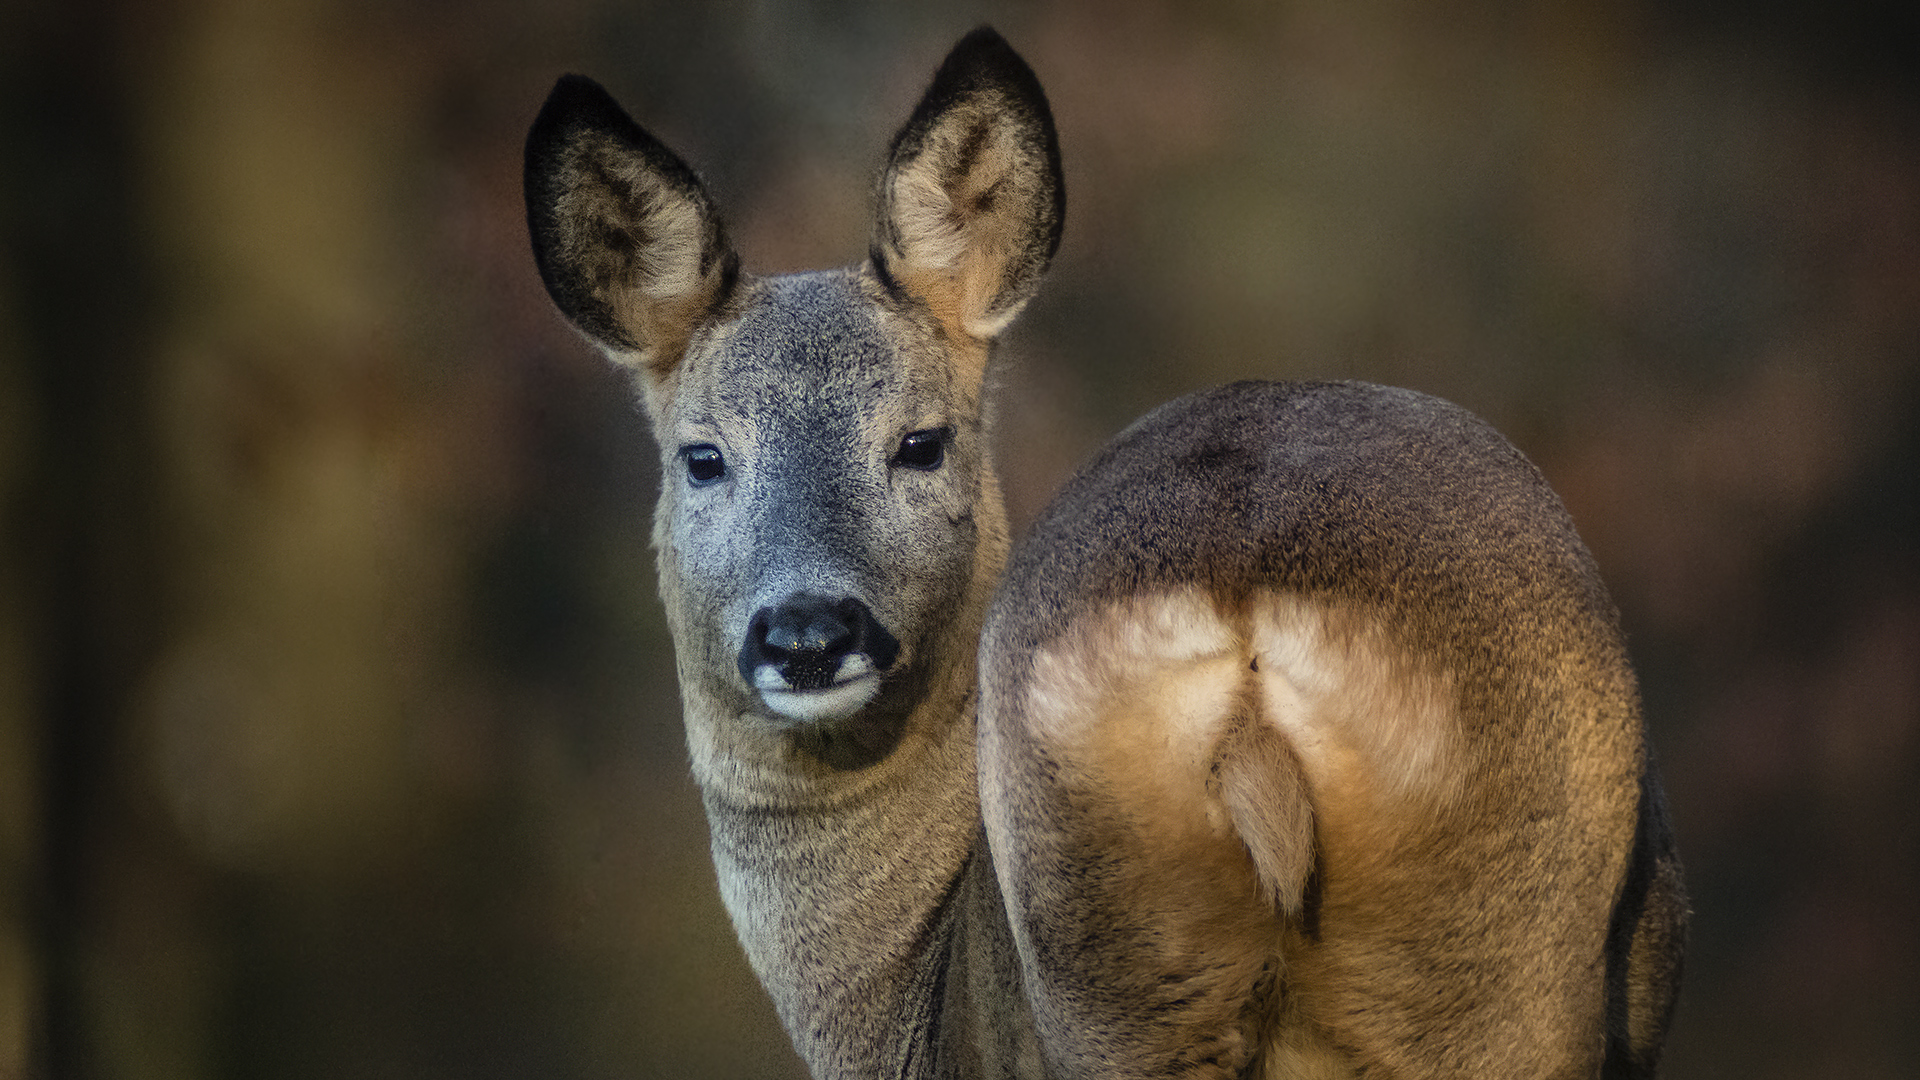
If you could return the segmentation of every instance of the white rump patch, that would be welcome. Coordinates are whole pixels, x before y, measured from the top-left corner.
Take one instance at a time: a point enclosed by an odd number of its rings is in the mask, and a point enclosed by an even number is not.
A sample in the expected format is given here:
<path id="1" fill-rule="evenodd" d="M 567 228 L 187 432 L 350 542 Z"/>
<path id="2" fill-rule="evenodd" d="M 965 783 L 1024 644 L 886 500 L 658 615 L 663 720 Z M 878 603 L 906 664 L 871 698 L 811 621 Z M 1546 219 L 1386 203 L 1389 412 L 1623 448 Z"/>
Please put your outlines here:
<path id="1" fill-rule="evenodd" d="M 1124 821 L 1129 865 L 1164 868 L 1134 882 L 1140 904 L 1173 904 L 1201 923 L 1214 916 L 1253 919 L 1241 927 L 1267 925 L 1246 905 L 1249 884 L 1265 899 L 1267 912 L 1298 915 L 1314 859 L 1313 822 L 1305 782 L 1280 730 L 1260 719 L 1250 646 L 1234 612 L 1197 587 L 1131 599 L 1076 619 L 1066 632 L 1037 651 L 1025 693 L 1027 730 L 1060 766 L 1059 784 L 1100 794 L 1089 806 L 1111 806 Z M 983 712 L 983 792 L 990 837 L 1001 843 L 1013 833 L 1013 823 L 1000 812 L 999 772 L 993 765 L 999 716 Z M 1068 830 L 1095 826 L 1091 820 L 1057 823 Z M 1267 949 L 1266 929 L 1247 948 Z"/>
<path id="2" fill-rule="evenodd" d="M 1250 605 L 1249 629 L 1258 666 L 1262 713 L 1286 735 L 1318 795 L 1392 802 L 1416 797 L 1447 798 L 1459 785 L 1461 743 L 1450 678 L 1418 662 L 1362 614 L 1332 610 L 1287 592 L 1258 595 Z"/>
<path id="3" fill-rule="evenodd" d="M 1216 727 L 1240 681 L 1239 647 L 1232 629 L 1221 617 L 1210 596 L 1197 587 L 1125 601 L 1105 611 L 1079 619 L 1069 631 L 1037 652 L 1027 689 L 1027 712 L 1036 734 L 1049 743 L 1069 747 L 1087 740 L 1114 694 L 1124 695 L 1136 711 L 1145 711 L 1153 701 L 1164 701 L 1163 717 L 1169 744 L 1210 746 L 1217 737 Z"/>
<path id="4" fill-rule="evenodd" d="M 1058 817 L 1046 827 L 1066 831 L 1095 827 L 1101 814 L 1117 814 L 1140 866 L 1225 866 L 1226 851 L 1240 851 L 1273 912 L 1298 917 L 1318 853 L 1384 852 L 1396 837 L 1424 823 L 1460 790 L 1467 759 L 1453 704 L 1452 680 L 1396 645 L 1368 614 L 1280 593 L 1257 593 L 1235 609 L 1199 588 L 1186 588 L 1132 598 L 1076 618 L 1063 633 L 1036 650 L 1022 694 L 1025 731 L 1059 768 L 1051 782 L 1094 796 L 1071 805 L 1088 819 Z M 1002 758 L 1007 745 L 1000 727 L 1012 717 L 989 703 L 981 714 L 981 785 L 988 836 L 999 849 L 1014 850 L 1021 840 L 1006 773 L 1037 777 Z M 1160 901 L 1186 909 L 1235 911 L 1230 873 L 1208 885 L 1194 879 Z"/>
<path id="5" fill-rule="evenodd" d="M 1257 593 L 1241 612 L 1224 611 L 1205 590 L 1190 588 L 1126 600 L 1083 618 L 1036 653 L 1024 701 L 1032 734 L 1070 759 L 1080 750 L 1121 740 L 1157 755 L 1169 770 L 1211 764 L 1234 716 L 1250 714 L 1279 732 L 1298 761 L 1318 805 L 1323 800 L 1382 808 L 1405 799 L 1447 799 L 1459 786 L 1463 752 L 1449 677 L 1419 662 L 1391 640 L 1365 614 L 1329 608 L 1289 593 Z"/>

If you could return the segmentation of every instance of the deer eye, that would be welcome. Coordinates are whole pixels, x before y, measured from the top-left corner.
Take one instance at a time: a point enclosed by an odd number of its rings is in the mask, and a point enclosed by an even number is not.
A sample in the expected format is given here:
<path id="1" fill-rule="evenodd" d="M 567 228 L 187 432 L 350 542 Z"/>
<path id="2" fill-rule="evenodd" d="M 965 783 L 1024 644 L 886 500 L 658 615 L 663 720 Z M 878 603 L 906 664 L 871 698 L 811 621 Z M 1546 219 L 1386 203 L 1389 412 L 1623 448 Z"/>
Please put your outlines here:
<path id="1" fill-rule="evenodd" d="M 682 448 L 679 455 L 685 465 L 689 481 L 694 487 L 703 487 L 715 483 L 724 477 L 726 470 L 724 458 L 717 448 L 708 444 L 699 444 Z"/>
<path id="2" fill-rule="evenodd" d="M 945 447 L 953 433 L 950 426 L 913 432 L 904 437 L 892 461 L 893 465 L 923 471 L 932 471 L 938 469 L 944 461 Z"/>

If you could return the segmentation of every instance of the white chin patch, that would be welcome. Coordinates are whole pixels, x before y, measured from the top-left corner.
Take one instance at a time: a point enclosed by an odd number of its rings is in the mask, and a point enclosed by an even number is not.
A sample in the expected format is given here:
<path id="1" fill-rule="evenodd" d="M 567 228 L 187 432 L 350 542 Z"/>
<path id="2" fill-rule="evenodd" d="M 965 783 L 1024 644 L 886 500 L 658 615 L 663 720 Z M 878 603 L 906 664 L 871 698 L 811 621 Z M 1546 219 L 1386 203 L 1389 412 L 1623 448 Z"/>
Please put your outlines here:
<path id="1" fill-rule="evenodd" d="M 780 716 L 801 722 L 814 723 L 840 720 L 851 716 L 865 706 L 878 692 L 881 680 L 868 658 L 862 654 L 855 654 L 843 661 L 833 683 L 821 689 L 801 690 L 793 688 L 773 665 L 763 665 L 756 671 L 755 686 L 766 706 Z"/>
<path id="2" fill-rule="evenodd" d="M 760 690 L 762 701 L 774 712 L 789 719 L 812 723 L 841 720 L 853 715 L 868 703 L 878 691 L 879 676 L 869 674 L 819 690 Z"/>

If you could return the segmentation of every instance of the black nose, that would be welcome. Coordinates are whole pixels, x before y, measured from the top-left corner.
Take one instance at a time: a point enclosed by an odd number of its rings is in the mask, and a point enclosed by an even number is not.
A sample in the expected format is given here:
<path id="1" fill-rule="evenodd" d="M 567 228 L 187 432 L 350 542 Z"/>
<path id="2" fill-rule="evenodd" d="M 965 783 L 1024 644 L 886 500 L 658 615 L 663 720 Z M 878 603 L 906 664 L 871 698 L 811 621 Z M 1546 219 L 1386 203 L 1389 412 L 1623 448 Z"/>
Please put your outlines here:
<path id="1" fill-rule="evenodd" d="M 762 667 L 772 666 L 793 690 L 815 690 L 831 686 L 846 657 L 864 653 L 876 672 L 891 667 L 899 652 L 899 641 L 879 624 L 865 604 L 853 598 L 831 599 L 803 594 L 776 606 L 762 608 L 752 616 L 738 660 L 739 671 L 750 686 L 757 686 L 756 675 Z"/>

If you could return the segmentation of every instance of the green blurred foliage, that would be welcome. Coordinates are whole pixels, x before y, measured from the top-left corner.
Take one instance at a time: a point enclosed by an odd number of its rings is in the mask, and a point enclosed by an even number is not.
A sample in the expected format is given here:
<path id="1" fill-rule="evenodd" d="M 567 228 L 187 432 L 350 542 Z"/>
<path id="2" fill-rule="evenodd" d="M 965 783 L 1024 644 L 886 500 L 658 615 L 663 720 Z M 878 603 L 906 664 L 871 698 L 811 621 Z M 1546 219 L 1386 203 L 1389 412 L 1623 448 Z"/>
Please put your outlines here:
<path id="1" fill-rule="evenodd" d="M 1555 480 L 1592 545 L 1628 621 L 1697 899 L 1696 941 L 1669 1076 L 1906 1076 L 1920 1044 L 1920 498 L 1920 98 L 1913 17 L 1891 4 L 1399 3 L 1099 0 L 901 5 L 873 0 L 730 2 L 19 1 L 0 11 L 0 567 L 0 1077 L 798 1076 L 798 1067 L 738 952 L 715 894 L 646 543 L 655 453 L 626 386 L 550 310 L 528 258 L 518 192 L 520 139 L 555 75 L 587 71 L 706 174 L 751 269 L 777 271 L 858 259 L 878 154 L 949 43 L 977 21 L 993 20 L 1040 71 L 1063 131 L 1069 231 L 1050 283 L 1005 344 L 999 457 L 1018 524 L 1097 443 L 1158 400 L 1232 377 L 1360 377 L 1454 398 L 1503 427 Z"/>

